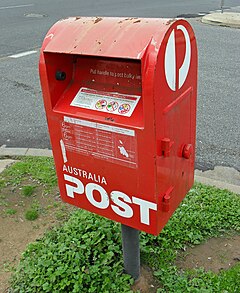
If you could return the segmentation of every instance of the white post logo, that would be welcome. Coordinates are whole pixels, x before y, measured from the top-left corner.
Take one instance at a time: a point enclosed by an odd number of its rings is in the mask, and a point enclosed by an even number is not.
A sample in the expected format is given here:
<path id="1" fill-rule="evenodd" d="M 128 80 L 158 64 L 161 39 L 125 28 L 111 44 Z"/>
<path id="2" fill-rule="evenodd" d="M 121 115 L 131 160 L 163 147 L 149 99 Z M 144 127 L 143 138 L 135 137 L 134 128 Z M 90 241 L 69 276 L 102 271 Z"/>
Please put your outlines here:
<path id="1" fill-rule="evenodd" d="M 109 195 L 106 190 L 101 186 L 95 183 L 87 183 L 85 187 L 83 183 L 80 179 L 70 175 L 64 174 L 64 180 L 69 183 L 65 183 L 67 196 L 71 198 L 79 197 L 79 201 L 82 195 L 84 195 L 91 205 L 92 205 L 99 209 L 105 209 L 110 208 L 119 216 L 125 218 L 131 218 L 134 216 L 134 212 L 133 205 L 138 206 L 140 218 L 140 223 L 147 225 L 150 225 L 150 221 L 152 213 L 151 211 L 157 211 L 157 204 L 137 197 L 132 196 L 132 199 L 126 194 L 120 191 L 112 190 Z M 100 196 L 100 200 L 96 200 L 94 196 L 94 192 L 98 192 Z"/>
<path id="2" fill-rule="evenodd" d="M 187 77 L 189 70 L 191 58 L 191 46 L 189 34 L 186 28 L 182 25 L 178 25 L 176 30 L 181 30 L 183 33 L 185 40 L 186 45 L 185 56 L 183 62 L 177 73 L 176 62 L 176 56 L 175 35 L 175 29 L 172 31 L 169 37 L 166 48 L 165 55 L 165 65 L 164 63 L 166 79 L 169 87 L 172 91 L 176 91 L 182 87 Z M 178 74 L 178 85 L 176 84 L 177 76 Z"/>

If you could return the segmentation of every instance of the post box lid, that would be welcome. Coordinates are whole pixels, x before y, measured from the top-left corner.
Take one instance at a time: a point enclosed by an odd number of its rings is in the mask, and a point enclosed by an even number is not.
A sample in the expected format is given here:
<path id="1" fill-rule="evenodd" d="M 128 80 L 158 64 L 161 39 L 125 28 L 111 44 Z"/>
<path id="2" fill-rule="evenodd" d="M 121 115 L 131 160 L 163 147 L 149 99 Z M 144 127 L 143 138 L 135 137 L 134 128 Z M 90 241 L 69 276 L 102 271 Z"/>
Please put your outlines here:
<path id="1" fill-rule="evenodd" d="M 61 20 L 52 27 L 44 39 L 43 48 L 44 52 L 60 53 L 82 55 L 109 57 L 135 59 L 141 59 L 149 45 L 152 44 L 158 52 L 158 50 L 166 32 L 175 20 L 175 19 L 138 18 L 100 17 L 73 17 Z"/>

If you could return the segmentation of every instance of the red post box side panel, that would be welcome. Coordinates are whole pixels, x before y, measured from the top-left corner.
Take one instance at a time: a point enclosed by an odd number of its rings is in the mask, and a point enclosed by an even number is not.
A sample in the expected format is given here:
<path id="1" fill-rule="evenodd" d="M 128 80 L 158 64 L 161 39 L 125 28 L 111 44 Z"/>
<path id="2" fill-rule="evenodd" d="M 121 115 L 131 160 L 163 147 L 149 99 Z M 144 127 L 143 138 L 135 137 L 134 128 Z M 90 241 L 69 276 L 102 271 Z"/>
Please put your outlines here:
<path id="1" fill-rule="evenodd" d="M 155 92 L 155 98 L 156 108 L 159 109 L 159 115 L 156 116 L 156 135 L 158 151 L 157 164 L 157 188 L 159 196 L 158 225 L 158 232 L 162 229 L 187 193 L 193 184 L 194 178 L 195 145 L 196 127 L 196 107 L 197 85 L 197 53 L 196 40 L 192 29 L 188 23 L 182 19 L 173 24 L 166 34 L 160 49 L 156 71 Z M 183 151 L 187 145 L 188 154 L 184 156 Z M 163 153 L 167 149 L 168 153 Z"/>

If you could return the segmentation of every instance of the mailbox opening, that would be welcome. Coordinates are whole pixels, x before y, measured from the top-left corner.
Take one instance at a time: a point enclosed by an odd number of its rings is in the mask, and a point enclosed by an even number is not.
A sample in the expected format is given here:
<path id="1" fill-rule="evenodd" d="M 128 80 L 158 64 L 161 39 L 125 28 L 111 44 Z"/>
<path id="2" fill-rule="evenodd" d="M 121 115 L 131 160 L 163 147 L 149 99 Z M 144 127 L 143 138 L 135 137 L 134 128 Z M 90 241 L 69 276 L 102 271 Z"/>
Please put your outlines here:
<path id="1" fill-rule="evenodd" d="M 135 127 L 143 127 L 143 110 L 142 93 L 141 64 L 140 60 L 129 60 L 118 58 L 109 58 L 89 56 L 79 56 L 67 54 L 60 54 L 44 53 L 46 63 L 48 79 L 53 81 L 50 94 L 51 103 L 53 111 L 62 114 L 66 113 L 78 118 L 96 119 L 103 122 L 119 125 L 129 125 Z M 52 78 L 58 74 L 58 79 Z"/>

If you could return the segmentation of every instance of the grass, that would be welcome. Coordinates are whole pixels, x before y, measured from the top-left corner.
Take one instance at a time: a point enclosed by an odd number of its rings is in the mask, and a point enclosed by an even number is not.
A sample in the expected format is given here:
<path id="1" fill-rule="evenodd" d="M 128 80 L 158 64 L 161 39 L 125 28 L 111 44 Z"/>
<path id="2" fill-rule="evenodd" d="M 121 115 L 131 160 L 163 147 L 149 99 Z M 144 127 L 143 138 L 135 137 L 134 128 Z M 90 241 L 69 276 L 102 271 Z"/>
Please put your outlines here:
<path id="1" fill-rule="evenodd" d="M 130 292 L 131 279 L 122 273 L 122 262 L 120 225 L 85 211 L 79 210 L 73 214 L 69 220 L 61 228 L 57 228 L 45 235 L 45 237 L 36 243 L 31 244 L 25 252 L 13 280 L 13 288 L 17 288 L 17 292 L 65 292 Z M 240 288 L 239 279 L 240 269 L 239 265 L 221 273 L 217 274 L 199 269 L 195 270 L 179 271 L 174 264 L 178 251 L 188 245 L 198 244 L 212 237 L 216 237 L 225 233 L 239 233 L 239 219 L 240 204 L 239 197 L 229 192 L 197 184 L 191 191 L 158 237 L 141 232 L 141 244 L 142 262 L 153 268 L 155 276 L 161 282 L 161 288 L 157 288 L 159 292 L 239 292 Z"/>
<path id="2" fill-rule="evenodd" d="M 38 184 L 44 185 L 47 192 L 52 189 L 51 188 L 57 185 L 57 181 L 55 169 L 54 164 L 52 158 L 38 157 L 19 157 L 20 161 L 7 168 L 0 177 L 0 182 L 1 182 L 0 186 L 5 186 L 6 184 L 15 185 L 20 185 L 22 182 L 30 177 Z"/>
<path id="3" fill-rule="evenodd" d="M 10 209 L 6 209 L 5 213 L 8 215 L 13 215 L 17 213 L 17 210 L 16 209 L 8 208 Z"/>
<path id="4" fill-rule="evenodd" d="M 61 227 L 57 228 L 50 232 L 42 239 L 35 243 L 30 244 L 25 252 L 21 263 L 15 275 L 13 283 L 13 287 L 16 292 L 115 292 L 129 292 L 129 286 L 131 281 L 129 276 L 122 274 L 121 241 L 118 224 L 93 215 L 87 212 L 79 210 L 72 215 L 69 221 Z"/>
<path id="5" fill-rule="evenodd" d="M 60 221 L 66 220 L 69 216 L 66 209 L 63 207 L 59 209 L 55 212 L 55 216 L 57 220 L 58 219 Z"/>
<path id="6" fill-rule="evenodd" d="M 2 188 L 5 187 L 5 181 L 2 179 L 0 179 L 0 192 Z"/>
<path id="7" fill-rule="evenodd" d="M 28 197 L 32 196 L 36 187 L 37 186 L 27 185 L 22 187 L 22 192 L 24 196 Z"/>
<path id="8" fill-rule="evenodd" d="M 39 216 L 38 211 L 34 209 L 29 209 L 31 210 L 27 210 L 25 213 L 25 218 L 30 221 L 32 221 L 36 220 Z"/>
<path id="9" fill-rule="evenodd" d="M 186 246 L 199 244 L 212 237 L 217 237 L 224 234 L 231 233 L 240 233 L 240 200 L 239 196 L 225 190 L 221 190 L 200 184 L 196 184 L 191 190 L 181 205 L 176 211 L 162 232 L 158 237 L 154 237 L 147 235 L 142 236 L 143 247 L 142 247 L 144 260 L 155 269 L 155 274 L 164 288 L 158 290 L 160 292 L 240 292 L 240 278 L 236 279 L 232 278 L 232 282 L 230 286 L 225 282 L 226 274 L 240 274 L 240 267 L 218 275 L 210 272 L 206 272 L 199 270 L 180 272 L 174 264 L 178 251 Z M 234 291 L 230 288 L 231 286 L 235 288 Z"/>
<path id="10" fill-rule="evenodd" d="M 111 221 L 79 209 L 70 216 L 69 220 L 60 227 L 55 228 L 46 234 L 42 239 L 30 244 L 24 253 L 12 279 L 12 288 L 13 292 L 109 292 L 131 292 L 130 288 L 132 281 L 130 277 L 122 273 L 123 268 L 120 225 Z M 150 266 L 161 285 L 157 292 L 200 292 L 220 292 L 229 293 L 240 292 L 240 264 L 218 274 L 200 269 L 181 271 L 176 267 L 175 262 L 178 252 L 188 246 L 193 246 L 201 243 L 212 237 L 228 234 L 240 234 L 240 197 L 228 191 L 206 186 L 201 184 L 196 184 L 192 189 L 164 228 L 160 235 L 156 237 L 145 233 L 141 233 L 141 252 L 142 262 Z M 56 184 L 56 178 L 52 160 L 39 158 L 26 158 L 11 167 L 3 175 L 5 181 L 14 185 L 25 180 L 26 176 L 30 176 L 39 183 L 44 185 L 48 190 Z M 65 215 L 61 210 L 59 217 Z"/>
<path id="11" fill-rule="evenodd" d="M 3 206 L 7 207 L 8 205 L 8 204 L 6 200 L 6 196 L 4 195 L 0 195 L 0 207 Z"/>

